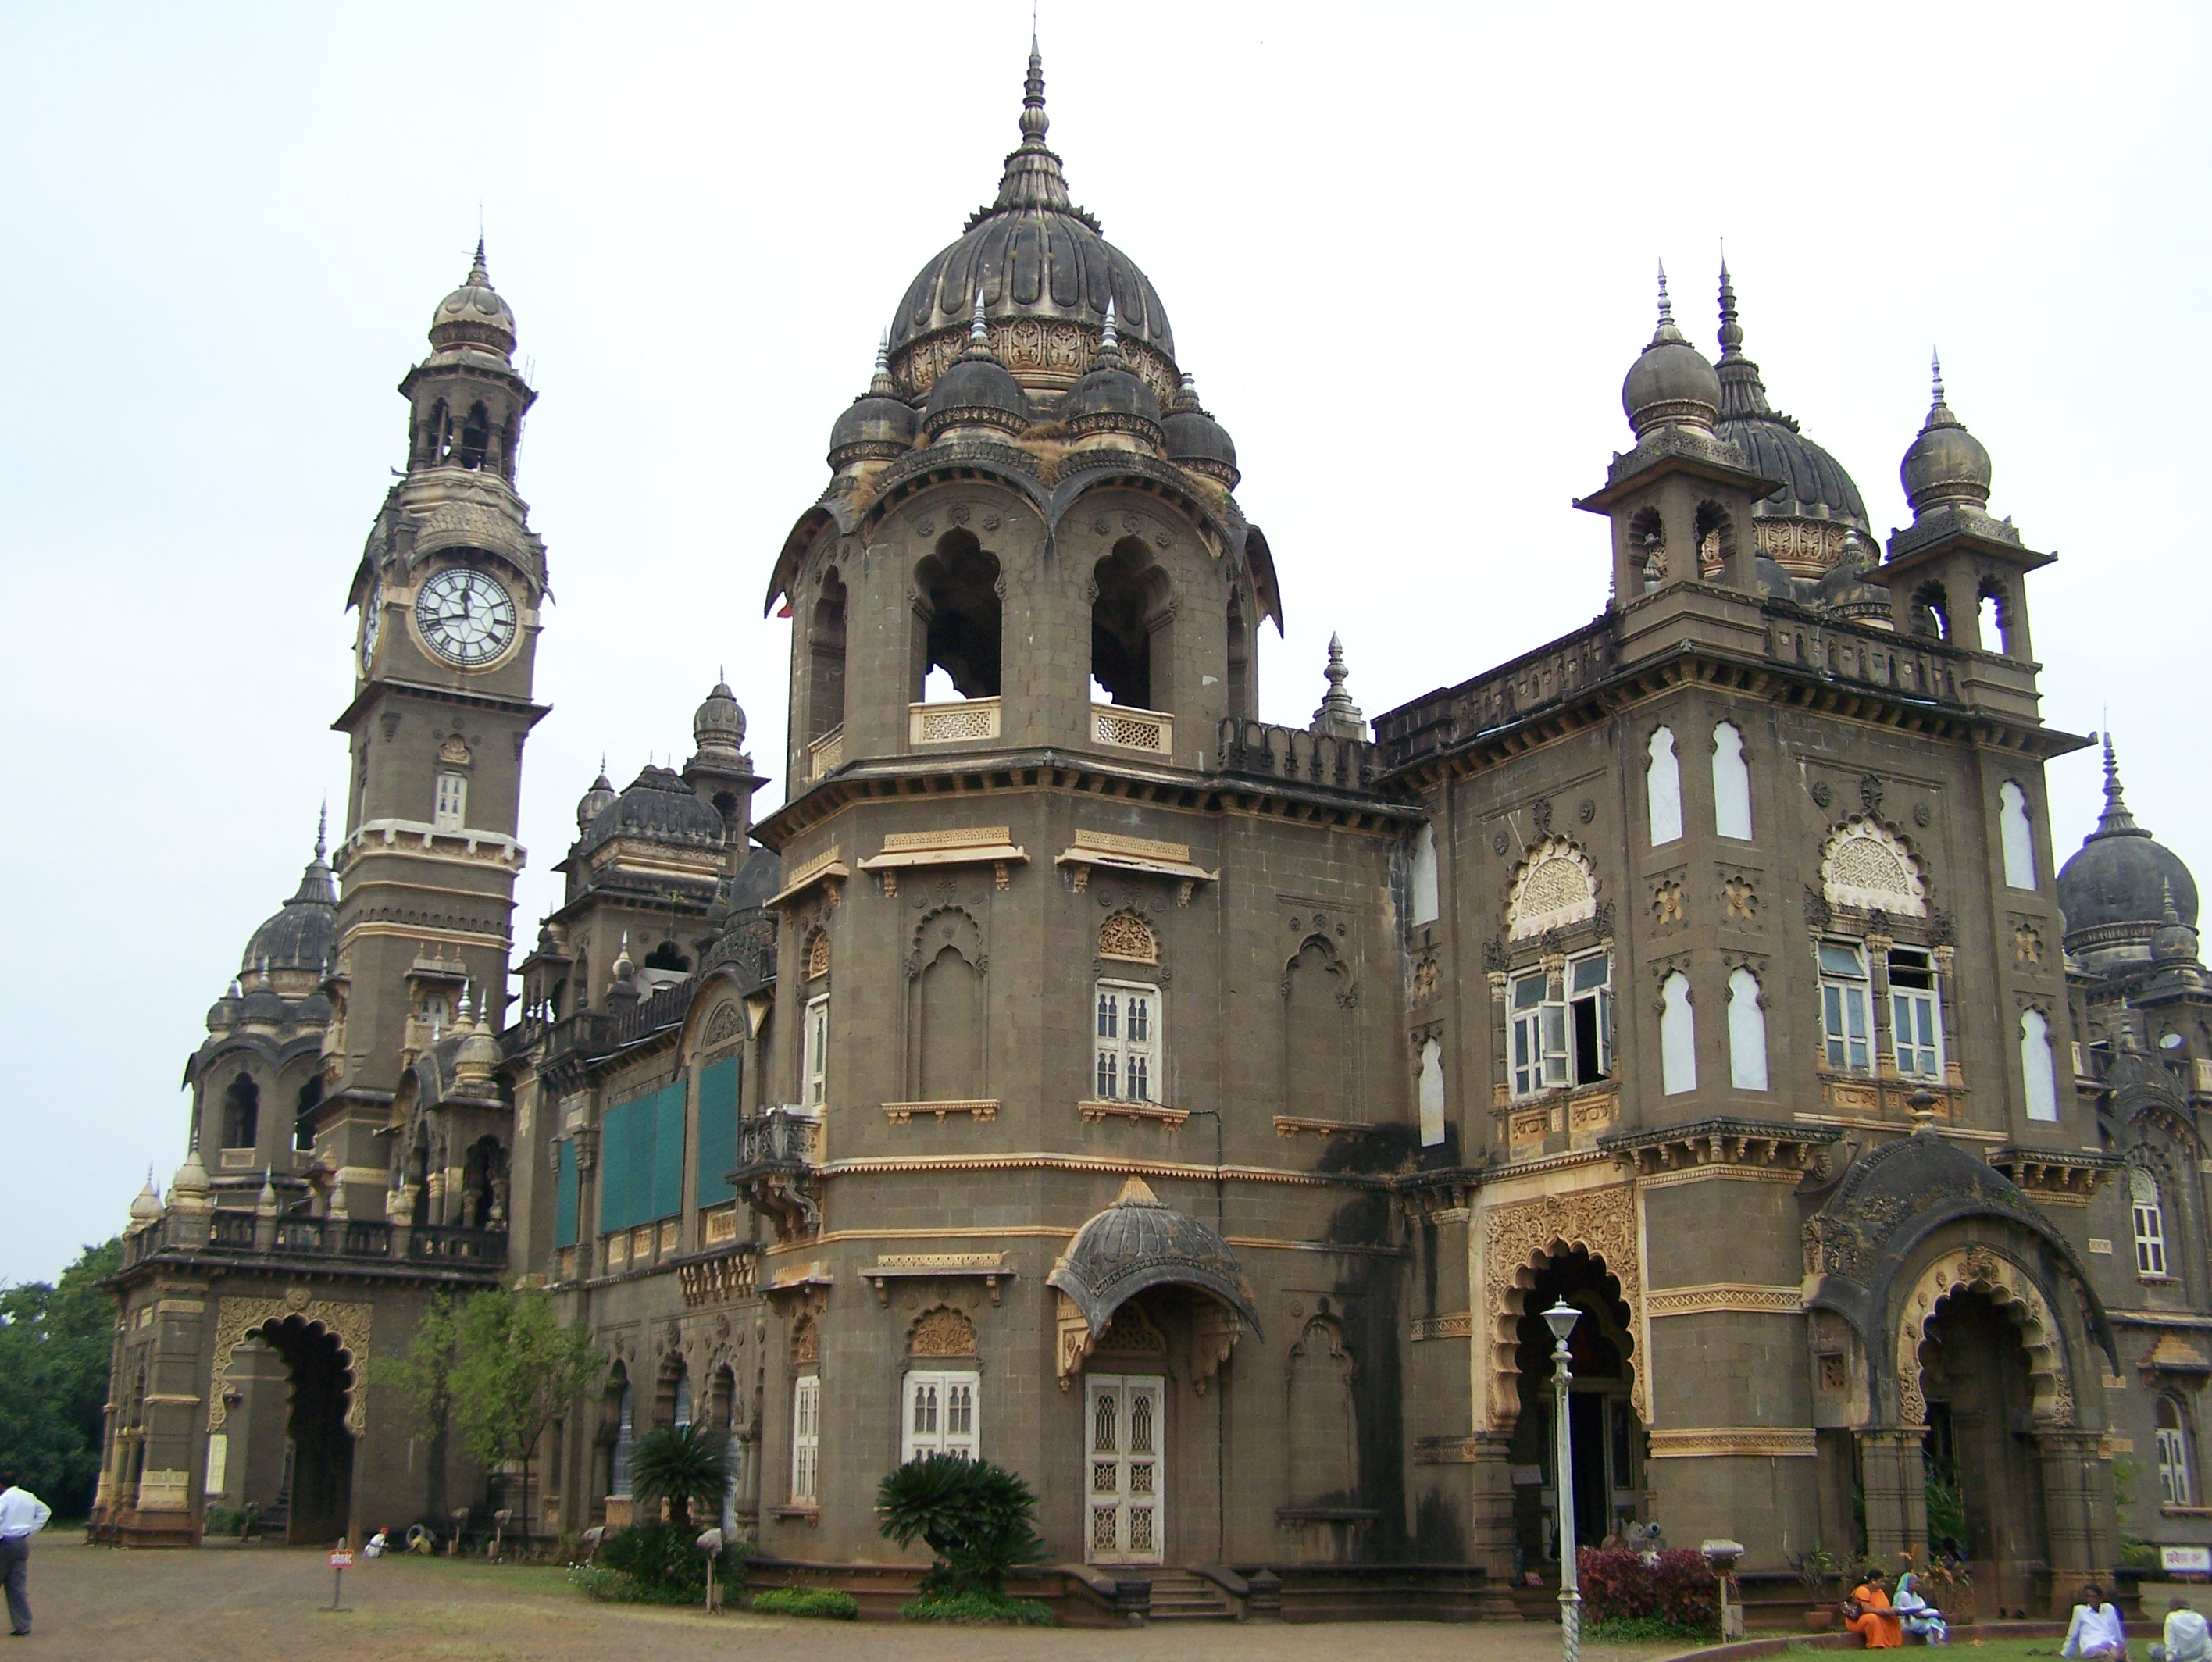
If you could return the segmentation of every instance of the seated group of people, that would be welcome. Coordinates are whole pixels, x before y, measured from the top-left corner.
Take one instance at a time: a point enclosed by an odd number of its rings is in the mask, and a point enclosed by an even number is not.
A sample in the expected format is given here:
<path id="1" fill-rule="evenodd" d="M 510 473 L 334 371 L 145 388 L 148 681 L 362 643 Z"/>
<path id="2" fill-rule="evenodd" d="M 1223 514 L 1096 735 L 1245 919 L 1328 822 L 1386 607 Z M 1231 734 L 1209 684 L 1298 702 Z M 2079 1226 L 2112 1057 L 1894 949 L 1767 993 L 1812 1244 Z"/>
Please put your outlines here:
<path id="1" fill-rule="evenodd" d="M 2083 1589 L 2081 1601 L 2075 1606 L 2061 1657 L 2085 1659 L 2085 1662 L 2126 1662 L 2127 1643 L 2118 1608 L 2106 1598 L 2101 1587 L 2093 1583 Z M 2191 1609 L 2185 1598 L 2176 1597 L 2170 1601 L 2160 1641 L 2148 1648 L 2151 1662 L 2212 1662 L 2212 1634 L 2203 1616 Z"/>
<path id="2" fill-rule="evenodd" d="M 1861 1636 L 1866 1648 L 1887 1648 L 1902 1646 L 1908 1633 L 1930 1645 L 1948 1644 L 1949 1629 L 1942 1613 L 1921 1593 L 1916 1575 L 1909 1572 L 1899 1577 L 1894 1600 L 1888 1591 L 1887 1576 L 1876 1573 L 1854 1588 L 1844 1608 L 1844 1627 Z"/>

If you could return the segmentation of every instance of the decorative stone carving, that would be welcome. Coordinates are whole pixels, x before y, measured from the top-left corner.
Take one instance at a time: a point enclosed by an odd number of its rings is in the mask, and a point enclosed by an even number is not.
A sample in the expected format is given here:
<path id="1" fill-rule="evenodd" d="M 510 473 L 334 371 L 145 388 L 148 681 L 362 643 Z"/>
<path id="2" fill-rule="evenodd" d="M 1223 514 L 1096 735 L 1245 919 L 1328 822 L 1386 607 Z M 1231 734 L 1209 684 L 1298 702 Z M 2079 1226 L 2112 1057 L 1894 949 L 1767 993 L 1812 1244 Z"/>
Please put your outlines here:
<path id="1" fill-rule="evenodd" d="M 801 1313 L 791 1331 L 791 1360 L 794 1365 L 818 1364 L 821 1354 L 819 1331 L 812 1312 Z"/>
<path id="2" fill-rule="evenodd" d="M 356 1362 L 368 1356 L 374 1307 L 367 1303 L 307 1298 L 296 1303 L 290 1298 L 223 1296 L 219 1302 L 215 1332 L 216 1374 L 219 1380 L 228 1368 L 231 1353 L 264 1327 L 296 1317 L 310 1329 L 330 1333 L 336 1338 L 350 1374 L 345 1424 L 356 1439 L 366 1435 L 367 1377 Z M 227 1421 L 228 1404 L 220 1390 L 212 1393 L 208 1428 L 210 1433 L 222 1430 Z"/>
<path id="3" fill-rule="evenodd" d="M 742 1010 L 737 1003 L 725 1003 L 709 1016 L 702 1042 L 708 1046 L 714 1046 L 742 1035 L 744 1023 Z"/>
<path id="4" fill-rule="evenodd" d="M 1668 927 L 1684 921 L 1683 890 L 1680 883 L 1663 880 L 1655 889 L 1650 908 L 1655 923 L 1661 927 Z"/>
<path id="5" fill-rule="evenodd" d="M 830 943 L 826 929 L 817 929 L 808 940 L 806 955 L 806 977 L 810 980 L 828 975 L 830 961 Z"/>
<path id="6" fill-rule="evenodd" d="M 975 1326 L 965 1314 L 947 1306 L 937 1306 L 921 1313 L 909 1331 L 909 1354 L 915 1358 L 972 1357 L 978 1354 Z"/>
<path id="7" fill-rule="evenodd" d="M 1896 1358 L 1899 1423 L 1911 1428 L 1926 1424 L 1922 1348 L 1942 1300 L 1963 1289 L 1984 1292 L 2017 1323 L 2029 1358 L 2033 1419 L 2039 1431 L 2070 1428 L 2075 1422 L 2075 1404 L 2061 1330 L 2041 1289 L 2024 1269 L 1984 1244 L 1945 1254 L 1924 1271 L 1899 1304 Z"/>
<path id="8" fill-rule="evenodd" d="M 1109 916 L 1098 930 L 1097 953 L 1101 958 L 1151 964 L 1158 962 L 1159 955 L 1157 938 L 1145 919 L 1133 912 L 1122 911 Z"/>
<path id="9" fill-rule="evenodd" d="M 1854 816 L 1832 834 L 1823 853 L 1821 866 L 1824 900 L 1831 906 L 1915 918 L 1929 916 L 1926 886 L 1914 856 L 1897 835 L 1877 821 Z"/>
<path id="10" fill-rule="evenodd" d="M 1491 1331 L 1486 1381 L 1491 1426 L 1502 1430 L 1516 1421 L 1520 1408 L 1517 1358 L 1522 1299 L 1554 1253 L 1581 1247 L 1589 1252 L 1620 1284 L 1621 1299 L 1630 1308 L 1629 1332 L 1639 1348 L 1644 1334 L 1644 1299 L 1633 1192 L 1628 1185 L 1610 1185 L 1497 1206 L 1484 1216 L 1486 1310 Z M 1631 1357 L 1632 1406 L 1640 1418 L 1649 1421 L 1647 1383 L 1641 1354 Z"/>
<path id="11" fill-rule="evenodd" d="M 1565 837 L 1547 837 L 1530 849 L 1511 881 L 1507 901 L 1508 935 L 1513 940 L 1525 939 L 1595 918 L 1596 908 L 1596 877 L 1588 854 Z"/>

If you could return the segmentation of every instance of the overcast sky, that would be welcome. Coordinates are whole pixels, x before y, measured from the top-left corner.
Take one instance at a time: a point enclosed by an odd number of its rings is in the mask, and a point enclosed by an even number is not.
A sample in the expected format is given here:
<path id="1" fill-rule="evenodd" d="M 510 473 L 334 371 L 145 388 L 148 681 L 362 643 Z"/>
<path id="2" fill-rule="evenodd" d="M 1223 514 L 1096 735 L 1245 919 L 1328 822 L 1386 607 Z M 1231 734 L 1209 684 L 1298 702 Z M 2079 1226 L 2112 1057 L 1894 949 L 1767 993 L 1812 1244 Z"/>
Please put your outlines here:
<path id="1" fill-rule="evenodd" d="M 343 743 L 328 726 L 351 695 L 347 584 L 404 439 L 400 379 L 483 224 L 538 389 L 519 469 L 556 587 L 537 663 L 548 717 L 528 749 L 519 937 L 532 939 L 602 749 L 617 783 L 690 746 L 690 718 L 721 665 L 750 714 L 760 767 L 781 773 L 787 622 L 762 619 L 763 590 L 784 533 L 825 483 L 824 440 L 912 276 L 992 194 L 1015 130 L 1030 21 L 1027 0 L 823 6 L 120 7 L 19 1 L 0 9 L 0 546 L 6 563 L 0 1026 L 9 1062 L 0 1168 L 0 1280 L 47 1275 L 118 1226 L 149 1162 L 165 1187 L 186 1146 L 180 1071 L 251 931 L 295 886 L 324 793 L 343 801 Z M 1290 630 L 1262 648 L 1262 714 L 1308 721 L 1334 629 L 1370 717 L 1582 624 L 1604 604 L 1605 525 L 1569 507 L 1629 441 L 1618 385 L 1652 326 L 1654 259 L 1668 261 L 1681 324 L 1710 355 L 1720 240 L 1771 396 L 1857 478 L 1878 532 L 1906 520 L 1896 465 L 1926 410 L 1929 349 L 1940 343 L 1954 408 L 1995 456 L 1995 509 L 2061 559 L 2029 591 L 2049 721 L 2116 731 L 2136 816 L 2211 878 L 2203 735 L 2207 50 L 2203 8 L 1214 5 L 1045 2 L 1042 16 L 1052 130 L 1075 195 L 1157 283 L 1184 365 L 1239 446 L 1243 502 L 1276 550 Z M 2060 858 L 2094 822 L 2097 770 L 2086 751 L 2050 769 Z"/>

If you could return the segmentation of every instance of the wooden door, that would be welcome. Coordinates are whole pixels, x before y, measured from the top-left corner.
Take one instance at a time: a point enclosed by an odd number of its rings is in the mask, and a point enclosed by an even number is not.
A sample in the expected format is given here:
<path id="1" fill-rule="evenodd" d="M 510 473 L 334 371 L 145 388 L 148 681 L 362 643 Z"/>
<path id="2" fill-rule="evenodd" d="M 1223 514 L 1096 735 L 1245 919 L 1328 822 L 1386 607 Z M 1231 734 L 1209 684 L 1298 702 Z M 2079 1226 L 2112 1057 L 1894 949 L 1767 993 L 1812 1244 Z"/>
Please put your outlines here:
<path id="1" fill-rule="evenodd" d="M 1164 1541 L 1164 1380 L 1158 1376 L 1086 1375 L 1086 1504 L 1085 1562 L 1103 1564 L 1161 1562 Z"/>

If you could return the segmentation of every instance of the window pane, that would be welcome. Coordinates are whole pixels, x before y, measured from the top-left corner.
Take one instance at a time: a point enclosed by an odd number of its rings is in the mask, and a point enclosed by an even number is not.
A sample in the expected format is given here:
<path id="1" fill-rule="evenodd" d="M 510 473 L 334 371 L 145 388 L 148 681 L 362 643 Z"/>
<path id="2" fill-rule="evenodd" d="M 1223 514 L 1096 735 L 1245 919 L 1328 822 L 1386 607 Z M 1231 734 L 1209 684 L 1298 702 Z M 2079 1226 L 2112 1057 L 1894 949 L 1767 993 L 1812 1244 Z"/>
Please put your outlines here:
<path id="1" fill-rule="evenodd" d="M 1543 1001 L 1547 989 L 1548 978 L 1542 974 L 1522 976 L 1516 980 L 1513 986 L 1513 1006 L 1516 1010 L 1527 1010 L 1540 1005 Z"/>
<path id="2" fill-rule="evenodd" d="M 1863 979 L 1866 974 L 1856 948 L 1824 942 L 1819 948 L 1820 969 L 1824 974 Z"/>
<path id="3" fill-rule="evenodd" d="M 1118 1035 L 1118 999 L 1111 992 L 1101 992 L 1098 995 L 1097 1024 L 1097 1037 L 1111 1039 Z"/>
<path id="4" fill-rule="evenodd" d="M 1609 979 L 1609 954 L 1599 954 L 1578 960 L 1571 966 L 1572 977 L 1571 991 L 1576 993 L 1586 992 L 1605 986 Z"/>
<path id="5" fill-rule="evenodd" d="M 1149 1087 L 1148 1058 L 1140 1055 L 1132 1055 L 1127 1061 L 1127 1095 L 1129 1100 L 1136 1101 L 1149 1101 Z"/>
<path id="6" fill-rule="evenodd" d="M 1149 1034 L 1149 999 L 1133 995 L 1127 998 L 1128 1040 L 1133 1044 L 1147 1042 Z"/>

